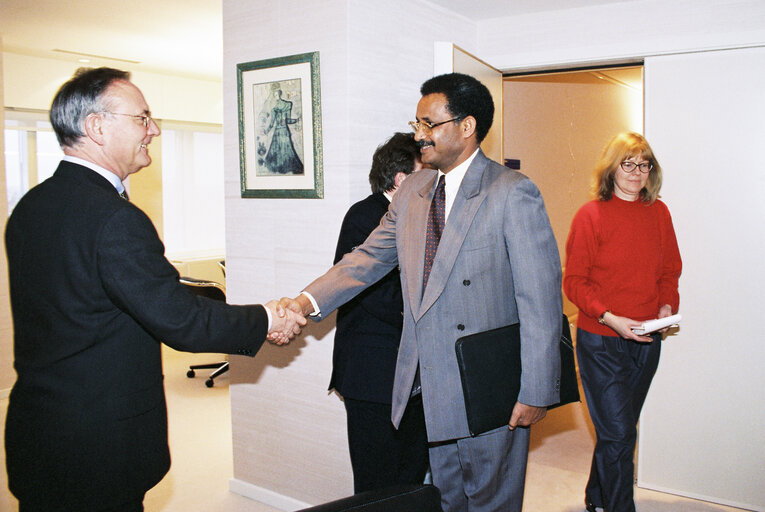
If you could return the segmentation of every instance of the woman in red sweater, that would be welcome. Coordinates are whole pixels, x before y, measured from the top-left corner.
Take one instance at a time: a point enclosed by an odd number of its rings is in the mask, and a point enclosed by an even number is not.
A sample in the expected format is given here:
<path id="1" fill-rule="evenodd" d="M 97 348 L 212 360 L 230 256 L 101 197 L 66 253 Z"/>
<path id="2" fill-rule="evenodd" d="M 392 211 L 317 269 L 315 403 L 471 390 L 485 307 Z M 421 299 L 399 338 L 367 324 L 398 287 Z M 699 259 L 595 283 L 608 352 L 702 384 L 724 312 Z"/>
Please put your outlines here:
<path id="1" fill-rule="evenodd" d="M 609 512 L 634 512 L 633 488 L 634 468 L 633 459 L 638 418 L 659 360 L 662 334 L 637 335 L 631 329 L 650 319 L 667 317 L 678 311 L 679 306 L 678 281 L 681 271 L 681 260 L 670 214 L 665 204 L 658 199 L 662 181 L 661 168 L 645 138 L 637 133 L 618 134 L 607 146 L 595 170 L 595 193 L 598 198 L 583 205 L 574 218 L 566 246 L 567 258 L 563 285 L 566 295 L 579 309 L 577 328 L 577 356 L 584 392 L 597 437 L 589 480 L 585 492 L 585 504 L 589 512 L 602 508 Z"/>

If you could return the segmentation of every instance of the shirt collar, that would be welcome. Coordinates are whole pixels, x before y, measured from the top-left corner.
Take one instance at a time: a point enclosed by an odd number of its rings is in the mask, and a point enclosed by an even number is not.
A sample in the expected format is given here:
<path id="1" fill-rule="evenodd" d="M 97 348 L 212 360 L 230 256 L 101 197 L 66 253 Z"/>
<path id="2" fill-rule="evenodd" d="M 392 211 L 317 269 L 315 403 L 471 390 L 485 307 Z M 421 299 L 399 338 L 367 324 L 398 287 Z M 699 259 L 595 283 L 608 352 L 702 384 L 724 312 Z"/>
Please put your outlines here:
<path id="1" fill-rule="evenodd" d="M 446 174 L 439 170 L 438 172 L 438 176 L 445 175 L 445 193 L 446 197 L 445 210 L 445 215 L 447 220 L 453 204 L 460 187 L 463 179 L 468 169 L 478 152 L 479 148 L 477 148 L 472 155 L 463 162 Z"/>
<path id="2" fill-rule="evenodd" d="M 65 155 L 61 160 L 77 164 L 89 168 L 109 181 L 120 194 L 124 192 L 125 188 L 122 182 L 118 176 L 112 172 L 94 163 L 75 156 Z"/>
<path id="3" fill-rule="evenodd" d="M 446 174 L 439 170 L 439 175 L 445 175 L 445 188 L 457 191 L 470 165 L 477 154 L 479 148 L 478 147 L 470 157 Z"/>

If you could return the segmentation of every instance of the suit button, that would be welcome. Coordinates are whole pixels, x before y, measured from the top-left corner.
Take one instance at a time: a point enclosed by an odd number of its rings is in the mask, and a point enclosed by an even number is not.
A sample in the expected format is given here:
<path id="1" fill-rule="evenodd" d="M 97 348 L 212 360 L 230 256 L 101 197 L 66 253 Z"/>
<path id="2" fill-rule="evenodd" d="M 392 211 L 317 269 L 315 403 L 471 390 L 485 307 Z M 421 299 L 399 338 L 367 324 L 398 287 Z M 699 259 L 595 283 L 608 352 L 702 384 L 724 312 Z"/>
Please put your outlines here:
<path id="1" fill-rule="evenodd" d="M 463 280 L 463 285 L 465 286 L 469 286 L 471 283 L 471 281 L 466 279 L 467 280 Z"/>
<path id="2" fill-rule="evenodd" d="M 463 331 L 465 328 L 466 327 L 462 324 L 458 324 L 457 327 L 458 330 Z"/>

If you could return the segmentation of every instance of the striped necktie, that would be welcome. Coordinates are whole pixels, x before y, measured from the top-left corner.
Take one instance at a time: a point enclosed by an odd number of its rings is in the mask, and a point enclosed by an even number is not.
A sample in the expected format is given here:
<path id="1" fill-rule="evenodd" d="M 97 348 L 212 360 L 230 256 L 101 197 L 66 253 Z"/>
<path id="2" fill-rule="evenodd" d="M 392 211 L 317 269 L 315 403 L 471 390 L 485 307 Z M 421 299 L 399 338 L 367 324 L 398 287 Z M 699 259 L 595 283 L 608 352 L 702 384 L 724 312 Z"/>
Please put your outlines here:
<path id="1" fill-rule="evenodd" d="M 436 254 L 445 223 L 445 175 L 441 175 L 432 200 L 428 216 L 424 266 L 423 279 L 423 292 L 425 290 Z"/>

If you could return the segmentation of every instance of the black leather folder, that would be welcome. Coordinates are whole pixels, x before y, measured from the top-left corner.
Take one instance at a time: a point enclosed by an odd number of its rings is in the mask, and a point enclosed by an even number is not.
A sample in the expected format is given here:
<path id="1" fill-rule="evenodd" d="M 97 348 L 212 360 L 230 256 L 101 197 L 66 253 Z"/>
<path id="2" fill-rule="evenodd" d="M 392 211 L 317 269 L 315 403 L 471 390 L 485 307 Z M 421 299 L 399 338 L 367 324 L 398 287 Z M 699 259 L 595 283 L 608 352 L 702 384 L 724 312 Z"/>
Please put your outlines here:
<path id="1" fill-rule="evenodd" d="M 520 389 L 521 367 L 520 346 L 520 323 L 462 337 L 455 342 L 455 347 L 465 401 L 468 424 L 471 435 L 475 436 L 508 424 L 512 410 L 516 402 Z M 560 402 L 549 407 L 551 408 L 580 400 L 575 368 L 573 344 L 571 340 L 568 319 L 564 314 L 562 334 L 560 342 L 561 363 Z"/>
<path id="2" fill-rule="evenodd" d="M 560 392 L 560 402 L 547 407 L 550 409 L 574 402 L 580 402 L 580 396 L 576 370 L 574 345 L 571 337 L 570 326 L 567 316 L 563 314 L 562 333 L 559 343 L 561 363 Z"/>

